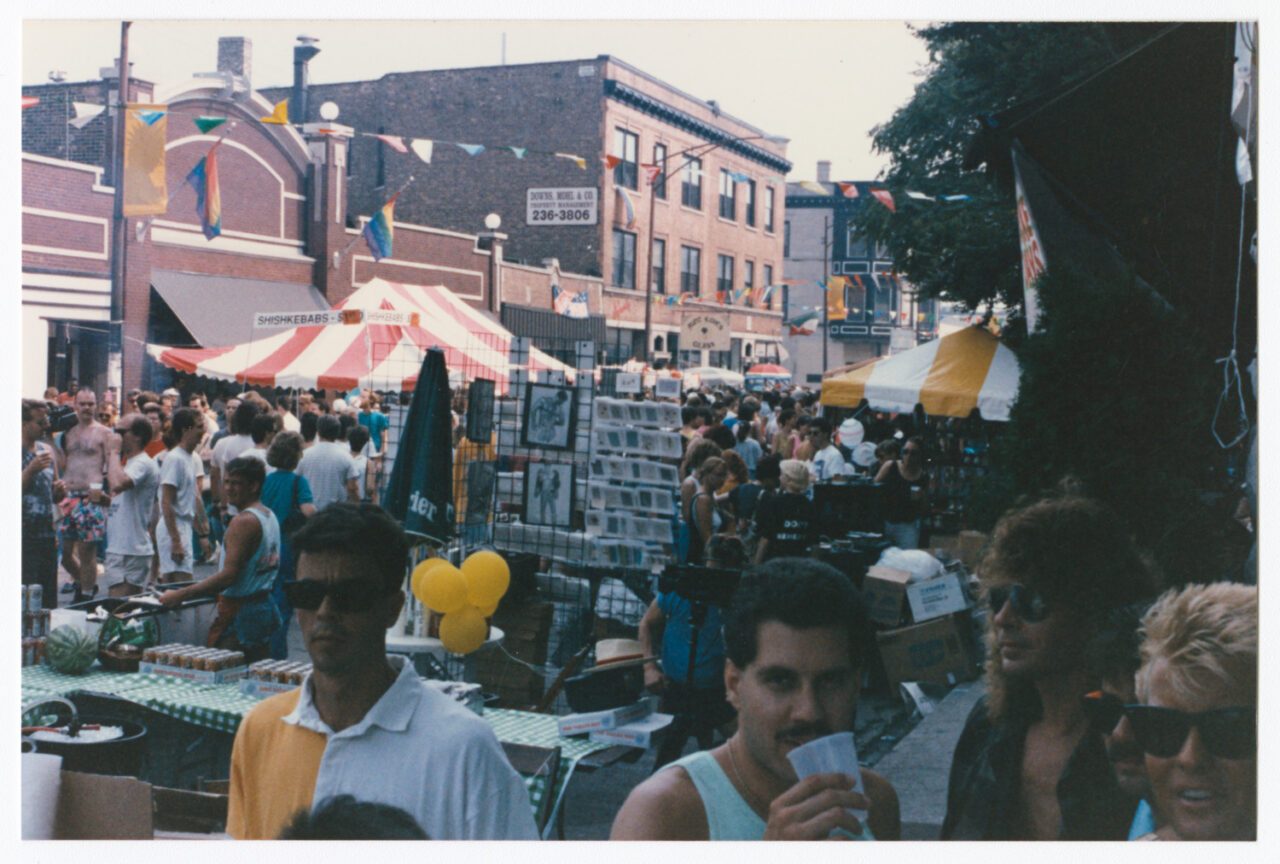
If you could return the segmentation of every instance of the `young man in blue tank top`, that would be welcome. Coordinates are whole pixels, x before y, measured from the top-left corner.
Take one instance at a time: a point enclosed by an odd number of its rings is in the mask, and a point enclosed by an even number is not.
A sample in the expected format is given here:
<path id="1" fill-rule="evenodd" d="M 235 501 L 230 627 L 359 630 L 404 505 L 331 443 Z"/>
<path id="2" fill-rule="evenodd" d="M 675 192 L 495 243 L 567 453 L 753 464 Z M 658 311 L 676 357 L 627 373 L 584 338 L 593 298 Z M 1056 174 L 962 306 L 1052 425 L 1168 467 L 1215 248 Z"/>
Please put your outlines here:
<path id="1" fill-rule="evenodd" d="M 180 589 L 166 591 L 159 598 L 163 606 L 174 607 L 188 599 L 217 594 L 217 610 L 206 641 L 207 646 L 244 651 L 248 663 L 267 657 L 271 635 L 281 622 L 269 596 L 278 572 L 280 555 L 280 528 L 274 513 L 259 501 L 265 478 L 265 465 L 255 457 L 243 456 L 227 463 L 223 487 L 229 502 L 237 508 L 237 514 L 228 525 L 218 571 L 205 579 Z"/>
<path id="2" fill-rule="evenodd" d="M 739 717 L 738 730 L 723 746 L 679 760 L 633 789 L 615 820 L 610 839 L 647 840 L 692 840 L 827 839 L 838 829 L 858 839 L 898 839 L 900 830 L 897 796 L 890 783 L 872 771 L 861 771 L 866 795 L 853 792 L 854 778 L 843 774 L 818 774 L 799 780 L 786 755 L 794 748 L 824 735 L 853 730 L 860 672 L 871 633 L 859 595 L 847 578 L 825 564 L 800 558 L 777 558 L 746 573 L 724 618 L 726 692 Z M 865 826 L 849 810 L 868 811 Z"/>

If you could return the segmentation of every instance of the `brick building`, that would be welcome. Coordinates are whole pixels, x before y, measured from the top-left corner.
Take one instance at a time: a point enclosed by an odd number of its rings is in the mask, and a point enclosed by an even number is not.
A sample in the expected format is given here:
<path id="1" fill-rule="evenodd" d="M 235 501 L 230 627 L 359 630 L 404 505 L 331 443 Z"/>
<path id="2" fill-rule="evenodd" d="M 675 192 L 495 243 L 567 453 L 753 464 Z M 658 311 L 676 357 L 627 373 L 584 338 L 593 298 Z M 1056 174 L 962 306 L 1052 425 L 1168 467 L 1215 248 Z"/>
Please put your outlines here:
<path id="1" fill-rule="evenodd" d="M 253 312 L 327 308 L 376 276 L 411 284 L 444 284 L 472 304 L 498 317 L 504 289 L 512 302 L 551 316 L 551 270 L 504 263 L 501 233 L 456 232 L 397 220 L 395 258 L 375 263 L 360 237 L 360 225 L 347 225 L 345 163 L 352 130 L 332 124 L 313 124 L 301 130 L 259 123 L 272 104 L 250 87 L 251 53 L 245 39 L 223 39 L 219 47 L 220 72 L 163 87 L 131 79 L 131 99 L 167 104 L 166 176 L 170 198 L 167 213 L 154 219 L 127 219 L 123 314 L 124 386 L 164 387 L 173 376 L 145 353 L 146 344 L 222 345 L 251 339 Z M 34 396 L 73 377 L 101 391 L 107 384 L 107 335 L 110 318 L 113 182 L 111 176 L 114 112 L 107 111 L 79 130 L 66 126 L 70 100 L 106 104 L 113 80 L 26 86 L 22 93 L 41 99 L 23 115 L 22 261 L 23 393 Z M 223 233 L 210 242 L 202 235 L 186 175 L 218 139 Z M 601 279 L 560 272 L 554 276 L 566 291 L 587 291 L 593 310 L 603 304 Z M 577 337 L 604 340 L 603 319 L 573 323 Z M 200 115 L 226 116 L 230 121 L 204 135 L 193 122 Z M 70 152 L 78 161 L 57 158 Z"/>
<path id="2" fill-rule="evenodd" d="M 555 258 L 562 268 L 602 279 L 602 302 L 590 310 L 606 319 L 605 363 L 643 355 L 647 279 L 653 276 L 656 295 L 691 294 L 681 306 L 651 305 L 651 355 L 695 365 L 708 362 L 740 369 L 757 357 L 776 357 L 781 330 L 780 295 L 754 309 L 750 290 L 782 279 L 782 200 L 788 163 L 782 141 L 609 55 L 586 60 L 389 74 L 376 80 L 307 86 L 302 120 L 317 121 L 321 104 L 333 101 L 340 110 L 338 121 L 356 130 L 348 163 L 347 224 L 375 210 L 412 175 L 416 179 L 397 198 L 396 217 L 460 232 L 476 232 L 490 212 L 501 216 L 506 258 L 533 267 Z M 595 189 L 599 207 L 593 224 L 551 225 L 528 222 L 530 189 Z M 685 311 L 718 309 L 729 315 L 732 343 L 727 353 L 680 352 L 679 329 Z M 429 166 L 411 154 L 399 154 L 372 134 L 436 141 Z M 640 165 L 665 162 L 669 176 L 653 197 Z M 302 101 L 291 88 L 265 88 L 267 99 Z M 452 142 L 484 145 L 486 152 L 474 157 Z M 628 192 L 636 215 L 629 226 L 621 188 Z M 554 153 L 572 154 L 585 159 L 585 169 Z M 622 161 L 610 171 L 601 160 L 607 153 Z M 651 199 L 653 203 L 653 245 L 649 241 Z M 518 159 L 511 146 L 529 151 Z"/>
<path id="3" fill-rule="evenodd" d="M 784 257 L 788 281 L 786 314 L 789 321 L 814 308 L 822 316 L 827 302 L 824 285 L 828 276 L 846 276 L 842 316 L 818 319 L 807 326 L 816 331 L 811 335 L 787 335 L 784 342 L 796 380 L 818 382 L 823 371 L 822 352 L 824 320 L 827 332 L 827 369 L 878 357 L 937 336 L 937 301 L 917 299 L 909 284 L 896 275 L 889 253 L 860 234 L 854 221 L 863 206 L 882 206 L 868 193 L 873 183 L 858 181 L 853 183 L 858 195 L 848 198 L 830 178 L 830 162 L 819 161 L 816 181 L 794 182 L 787 185 L 784 233 Z"/>

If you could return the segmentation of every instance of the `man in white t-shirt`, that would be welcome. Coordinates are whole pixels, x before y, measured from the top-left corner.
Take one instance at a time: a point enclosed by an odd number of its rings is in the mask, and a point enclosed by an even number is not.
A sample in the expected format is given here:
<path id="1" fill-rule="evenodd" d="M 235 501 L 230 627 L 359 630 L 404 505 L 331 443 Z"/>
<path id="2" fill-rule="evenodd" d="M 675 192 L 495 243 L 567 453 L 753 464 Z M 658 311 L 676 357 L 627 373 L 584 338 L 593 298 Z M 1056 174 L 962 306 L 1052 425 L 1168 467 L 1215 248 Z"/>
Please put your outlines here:
<path id="1" fill-rule="evenodd" d="M 228 463 L 253 447 L 252 428 L 253 420 L 260 412 L 258 406 L 248 399 L 241 401 L 228 423 L 229 434 L 220 439 L 213 447 L 210 476 L 212 493 L 220 514 L 228 514 L 228 504 L 222 485 L 222 477 Z"/>
<path id="2" fill-rule="evenodd" d="M 847 474 L 846 464 L 842 453 L 831 441 L 833 428 L 830 420 L 824 417 L 819 417 L 811 421 L 808 427 L 808 433 L 814 450 L 813 470 L 816 483 L 830 482 L 833 478 Z"/>
<path id="3" fill-rule="evenodd" d="M 188 407 L 175 412 L 171 424 L 171 431 L 179 443 L 169 451 L 162 465 L 160 483 L 160 517 L 156 530 L 156 542 L 161 582 L 184 581 L 183 577 L 190 577 L 194 571 L 194 551 L 188 548 L 199 499 L 198 478 L 194 450 L 198 446 L 204 431 L 204 417 Z"/>
<path id="4" fill-rule="evenodd" d="M 144 415 L 133 413 L 117 421 L 114 435 L 107 441 L 108 463 L 108 479 L 112 496 L 107 524 L 107 539 L 104 580 L 109 596 L 116 597 L 140 593 L 149 577 L 154 550 L 149 529 L 151 517 L 160 483 L 160 468 L 145 451 L 153 430 L 150 422 Z"/>
<path id="5" fill-rule="evenodd" d="M 351 455 L 348 445 L 338 440 L 341 433 L 341 424 L 337 417 L 324 414 L 317 422 L 317 442 L 305 452 L 296 472 L 307 480 L 312 490 L 314 506 L 318 512 L 329 505 L 341 501 L 360 502 L 359 471 Z"/>

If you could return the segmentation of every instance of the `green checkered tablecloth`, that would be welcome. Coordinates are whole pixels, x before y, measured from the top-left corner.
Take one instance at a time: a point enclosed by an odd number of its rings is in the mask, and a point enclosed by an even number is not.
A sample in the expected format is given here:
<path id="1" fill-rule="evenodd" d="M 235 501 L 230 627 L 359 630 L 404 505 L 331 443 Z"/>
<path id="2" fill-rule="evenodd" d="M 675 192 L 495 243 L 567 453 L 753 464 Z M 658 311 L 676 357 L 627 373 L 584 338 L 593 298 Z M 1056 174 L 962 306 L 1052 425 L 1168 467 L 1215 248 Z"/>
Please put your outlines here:
<path id="1" fill-rule="evenodd" d="M 173 718 L 207 729 L 233 734 L 243 718 L 261 700 L 240 693 L 238 682 L 222 684 L 200 684 L 166 676 L 108 672 L 96 667 L 82 675 L 64 675 L 42 665 L 22 669 L 22 696 L 24 705 L 41 698 L 66 695 L 82 691 L 116 696 Z M 559 735 L 556 717 L 549 715 L 506 709 L 488 708 L 483 715 L 500 741 L 543 747 L 561 747 L 561 763 L 555 787 L 550 792 L 555 803 L 553 814 L 559 809 L 568 782 L 579 760 L 590 753 L 605 749 L 611 745 L 594 742 L 585 737 L 563 738 Z M 523 777 L 535 814 L 547 794 L 545 775 Z"/>

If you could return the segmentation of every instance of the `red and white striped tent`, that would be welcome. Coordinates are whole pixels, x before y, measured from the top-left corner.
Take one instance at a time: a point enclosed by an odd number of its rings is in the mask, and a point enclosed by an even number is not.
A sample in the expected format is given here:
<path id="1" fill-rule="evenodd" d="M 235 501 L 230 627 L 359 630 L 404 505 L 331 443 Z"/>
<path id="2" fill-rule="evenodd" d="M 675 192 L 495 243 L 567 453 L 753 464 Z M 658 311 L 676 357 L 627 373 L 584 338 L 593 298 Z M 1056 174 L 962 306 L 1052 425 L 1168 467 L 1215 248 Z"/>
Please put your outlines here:
<path id="1" fill-rule="evenodd" d="M 443 286 L 406 285 L 376 278 L 333 307 L 337 310 L 388 310 L 418 315 L 418 325 L 368 323 L 293 327 L 242 344 L 220 347 L 183 348 L 149 345 L 148 352 L 161 364 L 185 373 L 252 385 L 292 389 L 337 389 L 412 390 L 427 349 L 442 348 L 452 377 L 460 374 L 463 380 L 494 379 L 499 394 L 507 392 L 510 369 L 509 355 L 513 334 L 463 301 Z M 562 371 L 572 381 L 573 369 L 532 346 L 527 360 L 534 379 L 550 370 Z"/>

